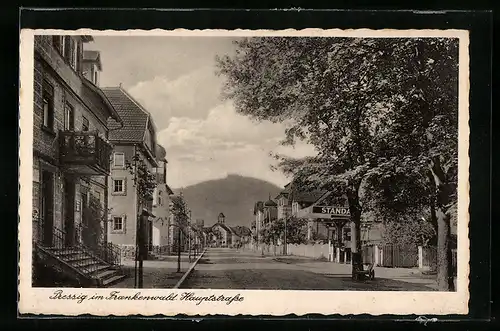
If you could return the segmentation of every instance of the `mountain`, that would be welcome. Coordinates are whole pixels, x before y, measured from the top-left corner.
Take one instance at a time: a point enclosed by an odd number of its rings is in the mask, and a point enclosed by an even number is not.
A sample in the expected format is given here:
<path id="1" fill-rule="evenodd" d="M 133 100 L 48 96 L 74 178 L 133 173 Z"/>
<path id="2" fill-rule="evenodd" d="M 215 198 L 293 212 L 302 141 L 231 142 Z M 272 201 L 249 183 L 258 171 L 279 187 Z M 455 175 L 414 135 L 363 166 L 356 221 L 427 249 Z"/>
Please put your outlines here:
<path id="1" fill-rule="evenodd" d="M 225 223 L 230 226 L 235 226 L 240 225 L 250 227 L 252 221 L 254 220 L 253 209 L 255 202 L 268 200 L 270 194 L 272 199 L 283 189 L 273 184 L 259 179 L 231 174 L 225 178 L 213 180 L 205 181 L 182 189 L 183 194 L 192 213 L 192 220 L 194 224 L 196 219 L 203 219 L 206 226 L 210 226 L 217 222 L 217 217 L 221 212 L 226 216 Z M 181 189 L 173 189 L 175 194 L 180 193 Z"/>

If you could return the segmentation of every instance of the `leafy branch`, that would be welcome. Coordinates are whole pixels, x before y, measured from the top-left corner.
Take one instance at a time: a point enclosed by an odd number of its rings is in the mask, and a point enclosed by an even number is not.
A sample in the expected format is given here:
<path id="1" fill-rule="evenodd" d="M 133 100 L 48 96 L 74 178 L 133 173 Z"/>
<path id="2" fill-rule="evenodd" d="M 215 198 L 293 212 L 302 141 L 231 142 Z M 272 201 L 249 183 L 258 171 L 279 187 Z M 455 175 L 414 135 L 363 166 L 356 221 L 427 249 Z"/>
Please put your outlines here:
<path id="1" fill-rule="evenodd" d="M 149 169 L 147 165 L 139 154 L 135 154 L 132 158 L 131 162 L 126 162 L 126 169 L 128 169 L 130 173 L 133 177 L 134 186 L 136 187 L 139 200 L 140 204 L 144 205 L 148 202 L 153 200 L 153 194 L 155 189 L 157 185 L 155 176 Z"/>

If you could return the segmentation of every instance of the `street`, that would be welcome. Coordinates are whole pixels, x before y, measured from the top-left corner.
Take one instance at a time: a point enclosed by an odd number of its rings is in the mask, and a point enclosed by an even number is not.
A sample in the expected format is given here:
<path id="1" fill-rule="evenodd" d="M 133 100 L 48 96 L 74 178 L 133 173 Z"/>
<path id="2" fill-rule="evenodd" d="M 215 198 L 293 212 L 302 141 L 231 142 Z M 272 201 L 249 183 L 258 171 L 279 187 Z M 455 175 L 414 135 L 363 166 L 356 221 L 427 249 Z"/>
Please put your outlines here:
<path id="1" fill-rule="evenodd" d="M 372 281 L 357 282 L 351 281 L 351 265 L 339 264 L 295 256 L 262 256 L 257 252 L 224 248 L 209 248 L 187 280 L 182 284 L 181 288 L 204 289 L 231 289 L 302 290 L 332 290 L 419 291 L 431 291 L 435 290 L 434 280 L 423 276 L 411 269 L 405 270 L 400 269 L 376 268 L 376 279 Z"/>

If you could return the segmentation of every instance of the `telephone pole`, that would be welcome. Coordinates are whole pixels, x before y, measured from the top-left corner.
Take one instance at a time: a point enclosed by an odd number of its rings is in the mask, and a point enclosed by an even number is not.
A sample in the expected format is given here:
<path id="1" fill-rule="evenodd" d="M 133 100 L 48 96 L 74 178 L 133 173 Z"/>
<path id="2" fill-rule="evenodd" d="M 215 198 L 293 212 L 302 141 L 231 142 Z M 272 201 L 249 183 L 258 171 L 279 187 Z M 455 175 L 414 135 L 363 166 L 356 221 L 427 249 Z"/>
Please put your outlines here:
<path id="1" fill-rule="evenodd" d="M 188 234 L 188 254 L 189 262 L 191 262 L 191 210 L 188 210 L 188 217 L 189 215 L 188 222 L 187 232 Z"/>

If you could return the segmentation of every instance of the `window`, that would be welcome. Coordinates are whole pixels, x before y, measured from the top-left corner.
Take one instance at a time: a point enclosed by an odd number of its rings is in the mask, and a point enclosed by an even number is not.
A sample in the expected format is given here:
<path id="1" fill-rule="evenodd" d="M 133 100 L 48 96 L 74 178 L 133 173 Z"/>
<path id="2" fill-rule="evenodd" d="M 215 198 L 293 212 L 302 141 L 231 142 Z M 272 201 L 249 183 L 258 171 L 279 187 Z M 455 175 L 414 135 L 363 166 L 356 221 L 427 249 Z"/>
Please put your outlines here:
<path id="1" fill-rule="evenodd" d="M 123 193 L 125 192 L 124 181 L 123 179 L 115 179 L 113 183 L 113 192 L 116 193 Z"/>
<path id="2" fill-rule="evenodd" d="M 351 241 L 351 229 L 349 228 L 345 228 L 344 231 L 344 241 Z"/>
<path id="3" fill-rule="evenodd" d="M 82 118 L 82 131 L 89 131 L 89 121 L 84 115 Z"/>
<path id="4" fill-rule="evenodd" d="M 77 61 L 78 55 L 77 44 L 74 38 L 70 36 L 65 36 L 64 39 L 64 57 L 67 62 L 72 68 L 76 70 L 77 68 Z"/>
<path id="5" fill-rule="evenodd" d="M 93 81 L 95 85 L 98 85 L 98 72 L 96 71 L 94 71 L 94 81 Z"/>
<path id="6" fill-rule="evenodd" d="M 124 229 L 124 218 L 120 216 L 114 216 L 113 219 L 113 231 L 123 231 Z"/>
<path id="7" fill-rule="evenodd" d="M 118 167 L 121 168 L 125 167 L 125 157 L 124 153 L 115 152 L 114 155 L 113 161 L 114 167 Z"/>
<path id="8" fill-rule="evenodd" d="M 66 103 L 65 108 L 64 130 L 74 131 L 74 110 L 72 106 L 70 104 Z"/>
<path id="9" fill-rule="evenodd" d="M 76 48 L 75 46 L 74 59 L 74 69 L 79 72 L 80 72 L 81 68 L 80 70 L 80 44 L 77 42 L 75 42 Z"/>
<path id="10" fill-rule="evenodd" d="M 52 86 L 48 82 L 44 81 L 43 86 L 42 96 L 43 102 L 43 112 L 42 125 L 52 131 L 53 130 L 54 104 L 54 91 Z"/>
<path id="11" fill-rule="evenodd" d="M 158 200 L 158 205 L 161 206 L 162 204 L 162 191 L 159 191 L 158 194 L 158 198 L 157 202 Z"/>
<path id="12" fill-rule="evenodd" d="M 64 37 L 59 35 L 55 35 L 57 36 L 52 36 L 52 43 L 55 49 L 62 55 L 64 55 Z"/>

